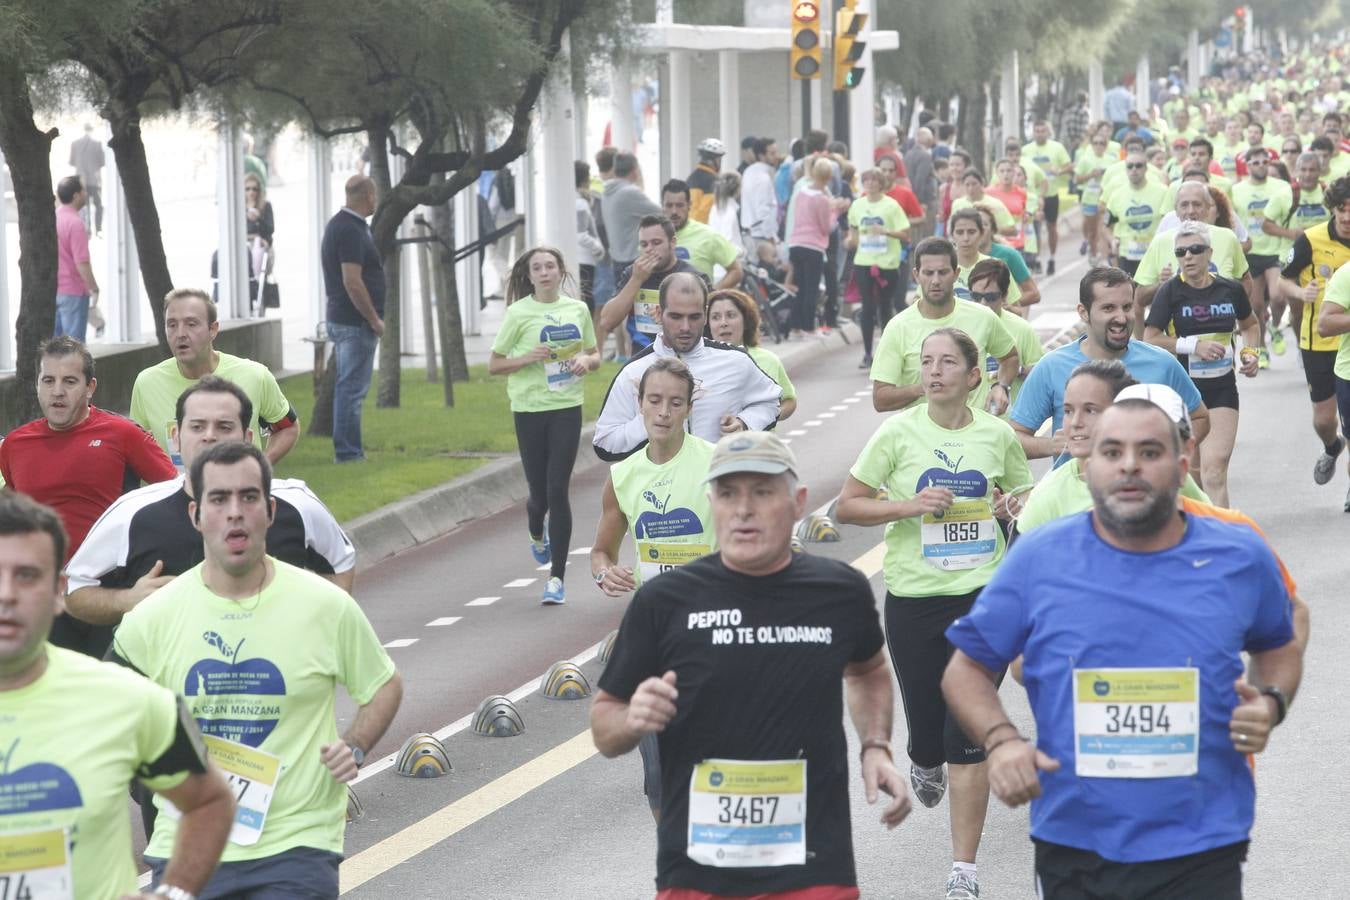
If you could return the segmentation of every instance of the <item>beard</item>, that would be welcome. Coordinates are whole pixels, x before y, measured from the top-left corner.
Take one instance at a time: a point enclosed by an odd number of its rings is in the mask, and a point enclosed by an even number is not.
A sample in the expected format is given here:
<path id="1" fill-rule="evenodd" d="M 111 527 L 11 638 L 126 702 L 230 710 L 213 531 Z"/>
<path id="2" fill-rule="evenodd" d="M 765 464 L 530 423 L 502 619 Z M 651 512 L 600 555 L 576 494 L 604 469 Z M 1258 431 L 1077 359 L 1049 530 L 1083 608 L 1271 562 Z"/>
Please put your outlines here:
<path id="1" fill-rule="evenodd" d="M 1089 483 L 1089 488 L 1098 517 L 1104 528 L 1120 538 L 1137 538 L 1154 534 L 1161 530 L 1171 516 L 1176 514 L 1178 485 L 1164 490 L 1156 490 L 1145 480 L 1134 478 L 1126 478 L 1112 482 L 1105 490 Z M 1147 502 L 1122 508 L 1114 503 L 1114 490 L 1127 487 L 1145 490 L 1148 494 Z"/>

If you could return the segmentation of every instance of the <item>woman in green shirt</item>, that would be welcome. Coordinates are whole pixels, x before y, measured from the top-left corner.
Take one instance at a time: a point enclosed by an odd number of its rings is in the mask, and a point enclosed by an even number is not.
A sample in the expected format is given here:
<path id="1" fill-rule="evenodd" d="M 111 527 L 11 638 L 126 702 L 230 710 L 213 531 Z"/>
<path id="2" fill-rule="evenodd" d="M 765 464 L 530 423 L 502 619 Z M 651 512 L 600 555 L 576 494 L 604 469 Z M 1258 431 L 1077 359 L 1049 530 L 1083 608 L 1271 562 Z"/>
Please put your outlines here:
<path id="1" fill-rule="evenodd" d="M 721 289 L 709 294 L 706 333 L 709 338 L 725 343 L 743 347 L 759 367 L 763 371 L 777 382 L 782 390 L 778 421 L 783 421 L 792 415 L 797 407 L 795 388 L 789 378 L 782 363 L 772 351 L 759 346 L 760 316 L 756 303 L 746 293 L 733 289 Z"/>
<path id="2" fill-rule="evenodd" d="M 987 809 L 989 790 L 981 735 L 966 736 L 947 709 L 939 685 L 952 650 L 944 630 L 969 611 L 1004 555 L 1005 537 L 996 517 L 1006 515 L 1006 500 L 1030 488 L 1032 479 L 1024 452 L 1009 424 L 966 403 L 981 381 L 983 360 L 975 343 L 964 331 L 938 328 L 924 339 L 919 358 L 926 402 L 894 414 L 873 435 L 852 468 L 836 507 L 839 522 L 860 525 L 886 525 L 885 620 L 888 644 L 902 694 L 908 726 L 911 786 L 924 806 L 935 807 L 946 792 L 950 764 L 953 869 L 948 882 L 975 894 L 975 860 Z M 889 490 L 888 500 L 875 497 L 883 486 Z"/>
<path id="3" fill-rule="evenodd" d="M 584 394 L 581 379 L 601 366 L 590 312 L 582 302 L 560 293 L 568 278 L 561 252 L 551 247 L 539 247 L 527 251 L 513 264 L 506 290 L 506 315 L 491 349 L 489 374 L 505 375 L 521 458 L 529 488 L 527 514 L 531 551 L 538 563 L 552 565 L 541 603 L 554 606 L 566 602 L 563 583 L 572 527 L 568 489 L 580 438 Z"/>

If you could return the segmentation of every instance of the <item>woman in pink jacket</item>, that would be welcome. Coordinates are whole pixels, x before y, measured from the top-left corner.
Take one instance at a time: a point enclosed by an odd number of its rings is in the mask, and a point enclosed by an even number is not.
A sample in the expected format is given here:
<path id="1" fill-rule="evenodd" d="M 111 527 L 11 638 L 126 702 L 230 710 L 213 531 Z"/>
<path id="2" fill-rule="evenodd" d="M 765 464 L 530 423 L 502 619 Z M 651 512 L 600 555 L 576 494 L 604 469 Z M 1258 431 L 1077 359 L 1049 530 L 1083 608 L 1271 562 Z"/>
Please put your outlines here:
<path id="1" fill-rule="evenodd" d="M 791 231 L 788 235 L 789 256 L 793 269 L 797 292 L 792 309 L 790 338 L 799 339 L 815 331 L 815 316 L 827 246 L 836 215 L 833 199 L 828 192 L 827 186 L 835 173 L 831 161 L 824 157 L 817 157 L 807 171 L 811 181 L 797 189 L 793 202 Z"/>

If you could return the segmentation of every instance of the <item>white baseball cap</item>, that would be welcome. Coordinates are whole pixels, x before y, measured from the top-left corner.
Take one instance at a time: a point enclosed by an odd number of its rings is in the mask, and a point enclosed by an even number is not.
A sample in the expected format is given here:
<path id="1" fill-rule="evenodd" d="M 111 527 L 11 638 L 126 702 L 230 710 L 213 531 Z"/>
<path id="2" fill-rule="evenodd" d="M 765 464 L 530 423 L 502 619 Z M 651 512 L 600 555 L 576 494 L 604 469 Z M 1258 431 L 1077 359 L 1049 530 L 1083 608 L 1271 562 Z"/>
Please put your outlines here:
<path id="1" fill-rule="evenodd" d="M 1174 389 L 1167 385 L 1154 383 L 1138 383 L 1122 389 L 1116 396 L 1115 402 L 1130 399 L 1142 399 L 1152 402 L 1160 408 L 1187 434 L 1191 434 L 1191 421 L 1184 400 Z"/>

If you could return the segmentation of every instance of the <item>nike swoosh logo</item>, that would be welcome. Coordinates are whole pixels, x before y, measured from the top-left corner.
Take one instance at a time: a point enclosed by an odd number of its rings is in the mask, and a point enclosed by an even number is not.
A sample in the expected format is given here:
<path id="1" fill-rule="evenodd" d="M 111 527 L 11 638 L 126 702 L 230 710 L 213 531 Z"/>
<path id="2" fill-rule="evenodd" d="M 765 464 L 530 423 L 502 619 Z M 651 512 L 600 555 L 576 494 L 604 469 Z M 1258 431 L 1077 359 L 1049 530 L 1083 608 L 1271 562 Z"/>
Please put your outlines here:
<path id="1" fill-rule="evenodd" d="M 1200 559 L 1193 560 L 1192 563 L 1193 567 L 1197 569 L 1209 564 L 1212 560 L 1207 558 L 1202 560 Z"/>

